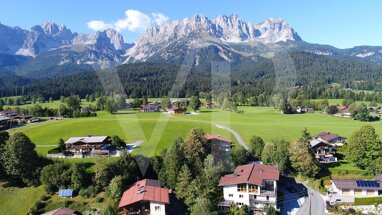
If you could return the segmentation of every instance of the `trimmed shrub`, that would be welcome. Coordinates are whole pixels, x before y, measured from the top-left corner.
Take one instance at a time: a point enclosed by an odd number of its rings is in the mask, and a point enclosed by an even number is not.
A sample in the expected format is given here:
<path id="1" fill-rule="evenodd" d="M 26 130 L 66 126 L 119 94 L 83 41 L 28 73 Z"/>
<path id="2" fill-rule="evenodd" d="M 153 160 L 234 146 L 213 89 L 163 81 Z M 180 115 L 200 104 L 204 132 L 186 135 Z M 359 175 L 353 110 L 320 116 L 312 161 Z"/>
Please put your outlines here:
<path id="1" fill-rule="evenodd" d="M 355 198 L 354 203 L 354 205 L 369 205 L 382 204 L 382 196 L 377 196 L 379 197 L 371 197 L 359 198 Z"/>

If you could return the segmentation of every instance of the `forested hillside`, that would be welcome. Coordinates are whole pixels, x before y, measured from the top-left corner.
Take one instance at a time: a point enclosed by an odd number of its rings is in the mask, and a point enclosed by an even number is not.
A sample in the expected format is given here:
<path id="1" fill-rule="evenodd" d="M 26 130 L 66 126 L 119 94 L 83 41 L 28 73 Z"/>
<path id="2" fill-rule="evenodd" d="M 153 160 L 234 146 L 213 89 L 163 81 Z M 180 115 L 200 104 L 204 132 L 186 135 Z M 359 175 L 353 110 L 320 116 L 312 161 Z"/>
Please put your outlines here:
<path id="1" fill-rule="evenodd" d="M 311 98 L 319 97 L 323 91 L 334 83 L 343 88 L 380 91 L 381 87 L 382 75 L 382 66 L 361 60 L 339 58 L 324 56 L 303 52 L 293 52 L 283 54 L 270 59 L 258 57 L 254 60 L 245 59 L 238 63 L 227 64 L 229 76 L 223 74 L 211 78 L 211 64 L 206 63 L 192 68 L 187 76 L 185 84 L 178 95 L 180 97 L 192 96 L 200 92 L 208 92 L 219 89 L 218 85 L 223 85 L 225 81 L 230 80 L 232 92 L 241 92 L 247 97 L 262 95 L 267 98 L 276 93 L 282 93 L 294 89 L 299 89 L 307 91 Z M 57 74 L 52 78 L 25 79 L 12 75 L 1 74 L 0 79 L 0 96 L 29 95 L 39 95 L 47 98 L 52 97 L 56 99 L 61 96 L 76 95 L 84 96 L 88 94 L 111 94 L 116 88 L 104 87 L 103 82 L 110 86 L 117 86 L 114 79 L 118 76 L 127 96 L 133 98 L 145 96 L 150 97 L 166 97 L 174 86 L 181 86 L 176 77 L 180 71 L 186 71 L 184 66 L 159 63 L 136 63 L 134 64 L 126 64 L 113 69 L 75 73 L 63 77 L 52 67 L 52 73 Z M 210 86 L 214 80 L 214 87 Z"/>

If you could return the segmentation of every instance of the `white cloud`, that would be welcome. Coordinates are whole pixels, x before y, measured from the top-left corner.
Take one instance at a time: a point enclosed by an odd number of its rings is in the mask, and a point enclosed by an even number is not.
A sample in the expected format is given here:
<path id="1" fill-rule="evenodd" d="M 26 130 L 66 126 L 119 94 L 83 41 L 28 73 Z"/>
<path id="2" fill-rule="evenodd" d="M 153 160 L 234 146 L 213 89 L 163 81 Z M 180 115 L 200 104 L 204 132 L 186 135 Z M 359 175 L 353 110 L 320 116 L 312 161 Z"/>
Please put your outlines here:
<path id="1" fill-rule="evenodd" d="M 125 15 L 127 16 L 123 19 L 118 20 L 115 24 L 115 28 L 118 30 L 124 30 L 126 29 L 132 32 L 141 31 L 142 31 L 149 27 L 151 23 L 151 18 L 147 15 L 137 10 L 126 10 Z"/>
<path id="2" fill-rule="evenodd" d="M 153 13 L 149 15 L 134 9 L 130 9 L 125 11 L 125 17 L 116 21 L 112 24 L 99 20 L 93 20 L 87 23 L 88 28 L 97 31 L 101 31 L 109 28 L 113 28 L 118 31 L 127 30 L 131 32 L 136 32 L 143 31 L 150 27 L 150 26 L 163 24 L 169 20 L 169 17 L 161 13 Z"/>
<path id="3" fill-rule="evenodd" d="M 157 25 L 160 25 L 168 21 L 169 19 L 169 17 L 161 13 L 152 13 L 153 20 L 152 22 Z"/>
<path id="4" fill-rule="evenodd" d="M 92 20 L 87 23 L 88 28 L 89 28 L 96 31 L 100 31 L 105 30 L 111 28 L 113 28 L 113 25 L 111 24 L 105 23 L 104 21 L 96 20 Z"/>

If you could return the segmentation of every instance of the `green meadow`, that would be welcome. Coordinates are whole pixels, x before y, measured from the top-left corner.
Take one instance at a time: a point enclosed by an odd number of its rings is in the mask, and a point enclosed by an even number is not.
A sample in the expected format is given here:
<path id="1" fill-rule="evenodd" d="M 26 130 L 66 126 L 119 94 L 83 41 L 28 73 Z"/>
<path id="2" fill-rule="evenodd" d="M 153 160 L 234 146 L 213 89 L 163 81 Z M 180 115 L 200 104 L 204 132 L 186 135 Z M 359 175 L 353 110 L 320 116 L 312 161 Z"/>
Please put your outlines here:
<path id="1" fill-rule="evenodd" d="M 35 201 L 45 194 L 44 188 L 41 186 L 36 188 L 32 187 L 21 188 L 11 187 L 5 187 L 0 186 L 0 213 L 7 214 L 19 215 L 23 215 L 28 214 L 29 209 L 35 204 Z"/>
<path id="2" fill-rule="evenodd" d="M 365 123 L 349 119 L 336 117 L 316 112 L 316 113 L 285 115 L 280 114 L 276 109 L 268 107 L 238 107 L 245 112 L 241 114 L 222 111 L 218 109 L 210 110 L 201 110 L 198 114 L 180 115 L 172 116 L 165 113 L 140 113 L 136 111 L 122 111 L 112 115 L 105 112 L 98 112 L 98 117 L 56 120 L 52 120 L 40 123 L 31 124 L 11 130 L 11 133 L 16 132 L 23 132 L 30 137 L 33 142 L 37 145 L 37 149 L 40 154 L 46 154 L 48 150 L 54 148 L 60 138 L 66 139 L 75 136 L 100 135 L 117 135 L 124 139 L 128 144 L 138 140 L 144 140 L 143 144 L 135 150 L 134 154 L 142 154 L 146 156 L 151 156 L 157 154 L 163 149 L 171 146 L 175 138 L 179 136 L 184 137 L 191 128 L 201 128 L 208 132 L 219 134 L 226 137 L 233 138 L 228 132 L 210 124 L 215 123 L 230 127 L 239 133 L 247 143 L 252 135 L 259 135 L 267 141 L 273 138 L 284 138 L 287 140 L 292 141 L 296 139 L 304 128 L 308 129 L 312 135 L 325 131 L 329 131 L 341 135 L 349 137 L 355 130 L 366 124 L 370 124 L 374 126 L 379 134 L 382 135 L 382 122 L 377 122 Z"/>

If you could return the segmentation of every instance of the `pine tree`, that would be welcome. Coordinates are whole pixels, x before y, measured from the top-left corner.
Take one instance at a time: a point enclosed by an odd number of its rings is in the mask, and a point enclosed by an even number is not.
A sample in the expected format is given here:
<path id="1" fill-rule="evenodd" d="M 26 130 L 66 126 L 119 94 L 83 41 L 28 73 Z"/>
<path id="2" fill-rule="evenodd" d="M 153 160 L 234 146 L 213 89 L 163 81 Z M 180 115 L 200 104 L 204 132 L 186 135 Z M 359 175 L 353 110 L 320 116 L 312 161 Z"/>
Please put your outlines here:
<path id="1" fill-rule="evenodd" d="M 192 180 L 192 175 L 187 165 L 185 165 L 187 164 L 183 165 L 179 174 L 179 176 L 178 181 L 175 188 L 175 192 L 178 198 L 183 199 L 181 200 L 186 200 L 186 199 L 189 195 L 189 187 Z"/>

